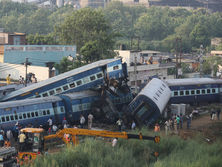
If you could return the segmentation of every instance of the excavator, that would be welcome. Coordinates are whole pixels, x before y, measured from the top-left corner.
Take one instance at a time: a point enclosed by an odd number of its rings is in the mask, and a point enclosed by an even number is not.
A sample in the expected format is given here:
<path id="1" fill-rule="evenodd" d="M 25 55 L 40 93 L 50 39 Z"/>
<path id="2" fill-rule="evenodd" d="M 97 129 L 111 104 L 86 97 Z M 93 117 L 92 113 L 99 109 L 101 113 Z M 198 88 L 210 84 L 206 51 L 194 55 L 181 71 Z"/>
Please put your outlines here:
<path id="1" fill-rule="evenodd" d="M 150 140 L 156 142 L 154 143 L 159 143 L 160 141 L 160 136 L 153 136 L 155 137 L 147 136 L 143 136 L 142 133 L 137 134 L 139 135 L 134 134 L 130 134 L 126 132 L 116 132 L 104 130 L 95 130 L 67 128 L 60 130 L 56 133 L 55 134 L 45 135 L 46 132 L 41 128 L 26 128 L 19 130 L 22 132 L 26 134 L 27 139 L 26 146 L 25 150 L 21 151 L 18 152 L 18 158 L 20 162 L 25 163 L 25 162 L 35 160 L 38 154 L 40 154 L 44 153 L 44 149 L 45 149 L 44 145 L 47 140 L 55 139 L 56 138 L 61 138 L 64 143 L 69 145 L 71 144 L 75 146 L 79 143 L 78 136 L 93 136 L 97 137 L 114 138 L 131 139 Z"/>

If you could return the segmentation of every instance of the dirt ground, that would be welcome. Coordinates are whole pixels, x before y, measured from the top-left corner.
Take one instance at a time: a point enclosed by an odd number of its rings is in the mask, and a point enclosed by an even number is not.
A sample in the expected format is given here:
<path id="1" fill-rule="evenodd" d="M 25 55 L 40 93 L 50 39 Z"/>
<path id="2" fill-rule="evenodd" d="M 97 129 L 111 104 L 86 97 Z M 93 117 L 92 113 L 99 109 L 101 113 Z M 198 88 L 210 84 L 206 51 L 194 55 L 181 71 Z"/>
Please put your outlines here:
<path id="1" fill-rule="evenodd" d="M 188 129 L 186 129 L 186 120 L 183 124 L 183 127 L 185 128 L 179 130 L 179 134 L 182 138 L 186 139 L 194 137 L 198 134 L 202 134 L 204 136 L 204 140 L 207 142 L 211 143 L 222 137 L 222 122 L 221 118 L 220 120 L 212 120 L 210 118 L 210 114 L 208 113 L 203 115 L 202 115 L 195 118 L 191 121 L 191 127 L 188 131 Z"/>

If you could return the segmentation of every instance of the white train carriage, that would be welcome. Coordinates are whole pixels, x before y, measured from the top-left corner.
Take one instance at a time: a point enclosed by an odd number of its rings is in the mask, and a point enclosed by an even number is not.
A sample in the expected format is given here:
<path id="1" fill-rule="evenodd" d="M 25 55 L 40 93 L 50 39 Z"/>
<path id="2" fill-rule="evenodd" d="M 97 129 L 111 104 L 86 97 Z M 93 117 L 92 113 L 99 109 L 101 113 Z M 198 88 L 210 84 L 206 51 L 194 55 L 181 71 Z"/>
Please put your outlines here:
<path id="1" fill-rule="evenodd" d="M 136 118 L 137 123 L 143 123 L 152 124 L 162 113 L 171 97 L 171 91 L 167 85 L 162 81 L 158 79 L 154 78 L 147 84 L 128 106 L 128 113 L 129 111 L 135 120 Z"/>

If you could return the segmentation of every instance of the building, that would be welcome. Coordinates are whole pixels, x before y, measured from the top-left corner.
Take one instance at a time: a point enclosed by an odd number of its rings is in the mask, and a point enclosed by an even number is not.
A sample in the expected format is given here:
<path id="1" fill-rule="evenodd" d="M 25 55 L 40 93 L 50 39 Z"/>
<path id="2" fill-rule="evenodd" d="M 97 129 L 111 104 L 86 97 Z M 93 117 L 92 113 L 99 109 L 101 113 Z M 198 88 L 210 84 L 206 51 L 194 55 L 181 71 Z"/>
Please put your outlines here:
<path id="1" fill-rule="evenodd" d="M 26 34 L 24 33 L 9 33 L 3 32 L 3 29 L 1 29 L 0 32 L 0 45 L 25 45 L 26 43 Z"/>
<path id="2" fill-rule="evenodd" d="M 2 45 L 4 46 L 0 46 L 0 61 L 1 63 L 20 64 L 25 63 L 27 57 L 29 59 L 28 60 L 33 66 L 37 66 L 48 67 L 52 68 L 53 64 L 56 63 L 60 63 L 63 57 L 67 57 L 70 56 L 75 57 L 76 55 L 76 46 L 66 45 Z"/>
<path id="3" fill-rule="evenodd" d="M 116 54 L 120 57 L 122 57 L 122 61 L 127 63 L 127 66 L 131 66 L 134 65 L 135 61 L 138 65 L 147 64 L 158 64 L 164 61 L 166 62 L 170 62 L 170 61 L 173 57 L 172 55 L 168 53 L 164 53 L 157 51 L 147 50 L 143 51 L 139 51 L 123 50 L 115 50 Z"/>
<path id="4" fill-rule="evenodd" d="M 222 57 L 222 51 L 211 51 L 211 56 L 217 56 Z"/>
<path id="5" fill-rule="evenodd" d="M 146 84 L 150 79 L 155 78 L 166 79 L 170 79 L 174 78 L 174 75 L 172 75 L 169 73 L 169 69 L 175 68 L 175 64 L 173 63 L 167 63 L 163 64 L 156 64 L 144 65 L 140 65 L 136 66 L 136 71 L 134 66 L 128 66 L 128 70 L 129 82 L 128 81 L 129 86 L 134 87 L 135 85 L 135 80 L 137 81 L 137 85 L 138 87 L 143 84 Z"/>
<path id="6" fill-rule="evenodd" d="M 88 7 L 96 8 L 101 7 L 105 7 L 105 6 L 107 2 L 107 0 L 79 0 L 79 3 L 81 8 Z"/>
<path id="7" fill-rule="evenodd" d="M 139 86 L 147 83 L 150 79 L 154 78 L 167 79 L 174 78 L 174 75 L 169 72 L 174 70 L 168 70 L 170 69 L 174 69 L 175 67 L 175 63 L 172 63 L 171 60 L 173 56 L 171 54 L 167 53 L 160 53 L 162 52 L 148 50 L 144 51 L 139 51 L 121 50 L 117 50 L 115 51 L 118 56 L 122 58 L 122 62 L 126 62 L 128 67 L 127 66 L 129 80 L 128 85 L 134 88 L 136 84 L 139 88 Z"/>
<path id="8" fill-rule="evenodd" d="M 133 6 L 138 5 L 142 6 L 149 7 L 149 1 L 147 0 L 110 0 L 113 1 L 119 1 L 126 5 Z"/>

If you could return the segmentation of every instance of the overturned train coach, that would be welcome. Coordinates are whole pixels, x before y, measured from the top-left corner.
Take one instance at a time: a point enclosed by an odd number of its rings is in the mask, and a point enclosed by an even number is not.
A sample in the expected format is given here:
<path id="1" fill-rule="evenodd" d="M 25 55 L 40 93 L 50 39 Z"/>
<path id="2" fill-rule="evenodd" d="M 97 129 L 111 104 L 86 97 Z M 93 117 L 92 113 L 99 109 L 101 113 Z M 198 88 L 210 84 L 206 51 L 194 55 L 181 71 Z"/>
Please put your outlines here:
<path id="1" fill-rule="evenodd" d="M 127 110 L 135 121 L 136 120 L 137 123 L 142 123 L 142 122 L 148 125 L 149 125 L 155 122 L 157 118 L 161 115 L 170 99 L 171 93 L 171 91 L 168 86 L 164 82 L 159 79 L 154 78 L 150 81 L 141 91 L 128 106 Z"/>
<path id="2" fill-rule="evenodd" d="M 78 92 L 89 89 L 93 88 L 97 88 L 103 85 L 111 79 L 121 80 L 127 77 L 127 72 L 126 63 L 122 63 L 121 59 L 104 59 L 106 60 L 101 60 L 75 69 L 56 76 L 40 82 L 33 84 L 10 93 L 0 98 L 0 101 L 7 101 L 20 100 L 30 98 L 34 98 L 45 97 L 54 95 L 67 93 L 74 92 Z"/>
<path id="3" fill-rule="evenodd" d="M 68 123 L 73 124 L 79 123 L 80 114 L 87 116 L 89 112 L 93 111 L 93 104 L 101 100 L 101 94 L 97 92 L 87 90 L 89 91 L 84 91 L 67 94 L 63 94 L 56 96 L 29 99 L 13 101 L 5 102 L 0 102 L 0 128 L 5 130 L 9 129 L 13 129 L 13 128 L 17 122 L 24 127 L 31 124 L 35 127 L 43 126 L 47 126 L 47 122 L 49 118 L 52 118 L 54 124 L 61 124 L 64 117 L 67 119 Z M 108 96 L 112 102 L 114 106 L 123 105 L 127 105 L 132 100 L 132 96 L 130 92 L 126 93 L 124 97 L 120 97 Z"/>

